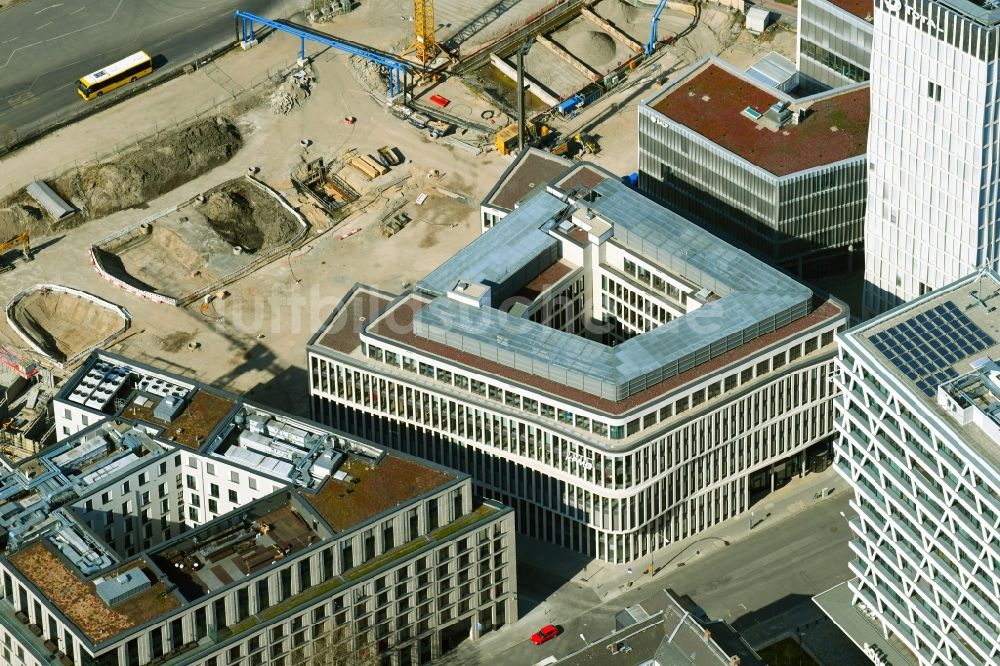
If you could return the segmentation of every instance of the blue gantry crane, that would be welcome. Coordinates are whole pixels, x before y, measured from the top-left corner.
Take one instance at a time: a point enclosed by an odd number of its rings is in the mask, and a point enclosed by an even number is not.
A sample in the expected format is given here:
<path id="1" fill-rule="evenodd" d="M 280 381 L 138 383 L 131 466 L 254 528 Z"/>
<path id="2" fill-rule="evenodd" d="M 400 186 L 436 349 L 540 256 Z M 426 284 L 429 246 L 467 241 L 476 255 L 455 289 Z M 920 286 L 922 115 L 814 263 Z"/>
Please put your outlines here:
<path id="1" fill-rule="evenodd" d="M 660 1 L 653 15 L 650 27 L 649 39 L 645 47 L 644 52 L 646 56 L 652 55 L 655 50 L 657 43 L 657 39 L 658 21 L 661 14 L 665 7 L 667 0 L 660 0 Z"/>
<path id="2" fill-rule="evenodd" d="M 300 59 L 305 60 L 305 41 L 310 41 L 319 43 L 348 54 L 366 59 L 384 67 L 388 70 L 389 100 L 405 93 L 406 75 L 410 68 L 408 63 L 371 48 L 333 37 L 286 20 L 272 20 L 242 11 L 236 11 L 235 16 L 240 25 L 242 39 L 244 43 L 255 40 L 254 25 L 259 24 L 300 38 Z"/>

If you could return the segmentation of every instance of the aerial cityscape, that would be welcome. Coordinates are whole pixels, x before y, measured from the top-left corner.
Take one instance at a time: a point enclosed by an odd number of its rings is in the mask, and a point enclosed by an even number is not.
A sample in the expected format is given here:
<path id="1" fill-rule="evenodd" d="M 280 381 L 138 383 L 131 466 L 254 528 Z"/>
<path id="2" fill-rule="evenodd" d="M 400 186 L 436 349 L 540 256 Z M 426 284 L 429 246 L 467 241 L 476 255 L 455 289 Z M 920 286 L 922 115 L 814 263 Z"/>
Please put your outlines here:
<path id="1" fill-rule="evenodd" d="M 982 666 L 1000 664 L 1000 8 L 991 0 L 0 0 L 0 376 L 0 666 Z"/>

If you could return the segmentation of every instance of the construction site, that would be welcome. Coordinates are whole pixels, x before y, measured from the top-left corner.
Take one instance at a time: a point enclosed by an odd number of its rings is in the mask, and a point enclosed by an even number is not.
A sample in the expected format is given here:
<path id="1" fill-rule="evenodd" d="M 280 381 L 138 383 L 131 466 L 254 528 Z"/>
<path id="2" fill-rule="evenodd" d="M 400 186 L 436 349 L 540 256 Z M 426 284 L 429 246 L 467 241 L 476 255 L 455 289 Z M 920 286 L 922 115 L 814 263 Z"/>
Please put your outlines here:
<path id="1" fill-rule="evenodd" d="M 637 0 L 365 1 L 352 3 L 314 2 L 294 21 L 275 21 L 244 14 L 235 19 L 240 40 L 230 53 L 0 159 L 0 295 L 9 302 L 0 335 L 6 401 L 0 407 L 0 454 L 16 459 L 55 439 L 46 403 L 61 381 L 91 349 L 101 347 L 227 387 L 293 413 L 306 414 L 305 342 L 333 306 L 357 280 L 395 291 L 413 283 L 480 234 L 479 204 L 524 143 L 573 159 L 584 158 L 625 176 L 636 170 L 636 104 L 685 66 L 713 53 L 745 68 L 773 49 L 794 58 L 794 34 L 784 26 L 756 38 L 743 29 L 743 15 L 726 4 L 641 2 Z M 137 117 L 150 127 L 111 153 Z M 527 93 L 517 95 L 519 76 Z"/>

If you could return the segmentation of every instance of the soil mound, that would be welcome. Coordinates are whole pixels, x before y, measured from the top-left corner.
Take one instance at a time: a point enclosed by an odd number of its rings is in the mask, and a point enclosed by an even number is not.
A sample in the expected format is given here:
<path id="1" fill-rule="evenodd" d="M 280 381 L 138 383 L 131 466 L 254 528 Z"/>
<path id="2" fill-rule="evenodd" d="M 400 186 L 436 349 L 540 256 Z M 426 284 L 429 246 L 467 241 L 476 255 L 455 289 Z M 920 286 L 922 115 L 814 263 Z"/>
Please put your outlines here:
<path id="1" fill-rule="evenodd" d="M 296 234 L 299 227 L 295 217 L 270 194 L 247 180 L 236 180 L 225 184 L 208 195 L 204 204 L 200 204 L 195 207 L 206 219 L 213 230 L 228 243 L 250 252 L 269 249 L 286 243 Z"/>
<path id="2" fill-rule="evenodd" d="M 610 62 L 615 59 L 617 48 L 614 39 L 607 33 L 591 30 L 574 33 L 565 41 L 569 50 L 574 53 L 585 54 L 588 61 L 598 65 L 602 65 Z"/>
<path id="3" fill-rule="evenodd" d="M 620 0 L 611 0 L 597 6 L 597 12 L 602 16 L 617 26 L 632 25 L 640 18 L 640 8 L 626 4 Z"/>
<path id="4" fill-rule="evenodd" d="M 91 219 L 141 205 L 229 160 L 240 148 L 242 141 L 239 131 L 229 119 L 221 117 L 200 120 L 172 131 L 164 132 L 141 141 L 130 151 L 106 161 L 82 166 L 66 172 L 52 182 L 54 189 L 62 196 L 71 201 Z"/>

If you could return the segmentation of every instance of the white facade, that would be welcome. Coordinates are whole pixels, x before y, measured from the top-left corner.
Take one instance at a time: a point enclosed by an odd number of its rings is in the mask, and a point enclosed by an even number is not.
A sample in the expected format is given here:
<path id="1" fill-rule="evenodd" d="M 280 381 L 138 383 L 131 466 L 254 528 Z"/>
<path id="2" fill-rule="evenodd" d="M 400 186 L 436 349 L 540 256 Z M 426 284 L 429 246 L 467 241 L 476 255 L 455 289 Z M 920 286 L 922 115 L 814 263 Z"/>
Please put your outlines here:
<path id="1" fill-rule="evenodd" d="M 411 664 L 428 662 L 459 641 L 516 620 L 513 512 L 492 502 L 476 504 L 470 478 L 396 455 L 364 442 L 112 356 L 99 353 L 62 387 L 55 401 L 61 424 L 71 433 L 54 447 L 0 475 L 0 537 L 7 553 L 0 557 L 0 664 L 15 666 L 303 666 L 332 653 L 351 663 Z M 140 568 L 151 584 L 130 608 L 100 599 L 95 586 L 102 578 L 113 579 L 129 567 Z M 277 455 L 295 449 L 295 467 L 283 476 L 234 462 L 249 432 Z M 194 397 L 170 422 L 152 418 L 150 404 L 164 394 L 144 381 L 153 376 Z M 198 447 L 178 440 L 182 427 L 208 432 Z M 83 381 L 90 376 L 113 377 L 111 392 L 99 390 L 105 383 Z M 214 408 L 196 396 L 210 393 L 217 401 Z M 186 408 L 196 413 L 184 421 Z"/>
<path id="2" fill-rule="evenodd" d="M 844 398 L 838 405 L 837 469 L 852 486 L 857 517 L 851 520 L 853 558 L 849 567 L 858 578 L 850 584 L 857 609 L 875 619 L 886 638 L 893 636 L 904 643 L 922 665 L 975 666 L 1000 662 L 1000 430 L 997 426 L 997 365 L 984 360 L 1000 358 L 1000 317 L 976 301 L 976 290 L 985 299 L 1000 292 L 997 274 L 990 274 L 982 280 L 970 277 L 931 293 L 840 336 L 837 384 Z M 898 335 L 898 325 L 949 301 L 973 324 L 991 338 L 972 352 L 950 356 L 945 367 L 951 378 L 920 387 L 873 342 L 881 331 Z M 923 326 L 922 340 L 934 339 L 938 328 Z"/>
<path id="3" fill-rule="evenodd" d="M 655 259 L 626 245 L 628 221 L 613 229 L 611 215 L 576 212 L 547 233 L 558 246 L 552 265 L 535 263 L 532 270 L 511 268 L 525 257 L 516 256 L 497 270 L 519 272 L 530 293 L 529 304 L 510 325 L 511 336 L 538 325 L 575 335 L 555 336 L 551 356 L 585 337 L 597 352 L 620 351 L 640 339 L 654 346 L 667 329 L 701 340 L 740 340 L 723 360 L 706 351 L 684 361 L 684 371 L 644 384 L 615 400 L 540 376 L 539 366 L 505 358 L 506 367 L 468 352 L 457 355 L 444 344 L 424 348 L 413 326 L 414 313 L 452 299 L 423 292 L 394 296 L 358 286 L 339 305 L 308 346 L 313 419 L 472 475 L 479 493 L 515 507 L 519 530 L 537 538 L 612 562 L 631 562 L 672 541 L 683 539 L 742 512 L 774 488 L 822 458 L 833 432 L 831 376 L 835 332 L 846 327 L 847 309 L 830 301 L 765 336 L 720 335 L 721 326 L 738 316 L 698 319 L 700 314 L 716 312 L 727 291 L 709 270 L 699 273 L 700 284 L 680 272 L 684 260 Z M 503 251 L 487 243 L 492 235 L 507 233 L 524 240 L 544 219 L 527 219 L 525 205 L 468 247 L 490 258 Z M 719 240 L 681 219 L 676 234 L 690 234 L 691 246 L 718 247 Z M 746 263 L 746 289 L 767 288 L 755 264 Z M 658 207 L 635 217 L 675 224 L 669 213 Z M 497 292 L 524 294 L 525 290 L 488 277 Z M 463 316 L 494 316 L 495 306 L 468 307 Z M 732 249 L 718 264 L 736 265 L 749 259 Z M 774 276 L 779 289 L 800 289 L 788 278 Z M 604 190 L 608 199 L 620 192 L 617 182 Z M 663 355 L 652 346 L 647 358 L 656 363 Z M 601 334 L 607 341 L 603 347 L 592 340 Z M 505 335 L 482 338 L 504 342 Z M 703 286 L 712 282 L 720 294 Z"/>
<path id="4" fill-rule="evenodd" d="M 876 4 L 871 80 L 871 118 L 869 134 L 869 191 L 865 225 L 866 258 L 864 316 L 879 313 L 928 291 L 947 284 L 980 267 L 995 267 L 998 257 L 997 214 L 1000 142 L 997 124 L 998 110 L 997 74 L 999 63 L 996 26 L 1000 11 L 990 11 L 964 0 L 944 4 L 929 0 L 882 0 Z"/>

